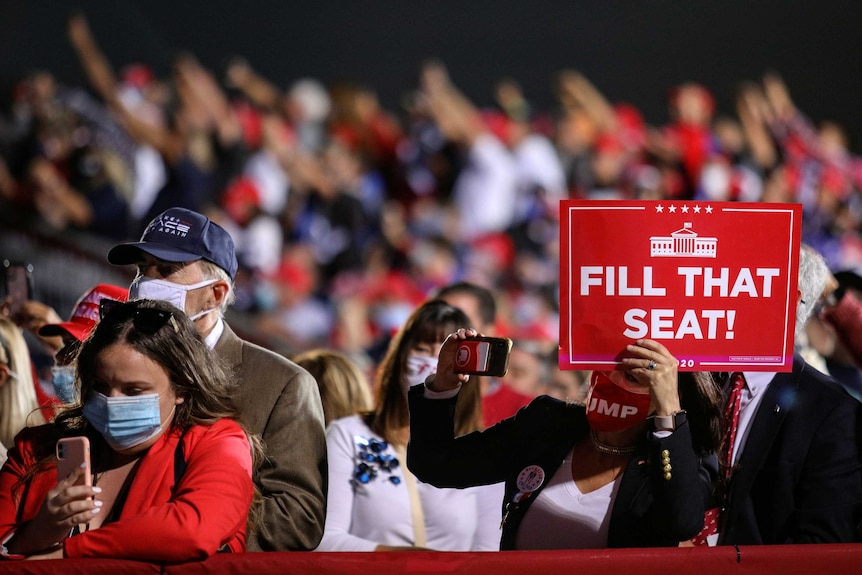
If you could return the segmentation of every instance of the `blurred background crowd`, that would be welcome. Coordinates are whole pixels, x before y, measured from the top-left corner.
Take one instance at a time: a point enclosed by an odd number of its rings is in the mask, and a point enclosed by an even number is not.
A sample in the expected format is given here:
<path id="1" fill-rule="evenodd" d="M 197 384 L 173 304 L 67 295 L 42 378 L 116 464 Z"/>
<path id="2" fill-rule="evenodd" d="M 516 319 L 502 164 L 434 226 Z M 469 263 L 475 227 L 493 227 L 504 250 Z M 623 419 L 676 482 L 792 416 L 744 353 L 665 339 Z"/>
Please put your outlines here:
<path id="1" fill-rule="evenodd" d="M 739 80 L 730 109 L 719 111 L 711 86 L 685 81 L 665 86 L 666 116 L 650 122 L 630 98 L 612 98 L 581 70 L 558 69 L 548 93 L 533 99 L 538 89 L 502 75 L 487 86 L 492 103 L 472 102 L 444 60 L 418 60 L 413 84 L 402 86 L 399 104 L 385 107 L 374 88 L 357 81 L 322 81 L 312 74 L 291 79 L 269 77 L 241 55 L 210 67 L 189 50 L 175 53 L 165 74 L 151 61 L 118 61 L 99 40 L 104 31 L 91 26 L 87 14 L 76 12 L 67 19 L 65 46 L 85 80 L 71 83 L 55 69 L 37 68 L 19 77 L 0 111 L 0 256 L 32 262 L 38 297 L 66 316 L 77 296 L 97 282 L 127 285 L 132 277 L 104 262 L 108 246 L 138 238 L 147 222 L 172 205 L 203 212 L 231 232 L 240 264 L 231 324 L 247 338 L 288 355 L 319 347 L 342 350 L 368 368 L 381 359 L 390 336 L 418 305 L 445 285 L 464 280 L 493 289 L 498 300 L 497 333 L 516 340 L 507 380 L 525 396 L 549 393 L 567 397 L 583 382 L 555 370 L 558 333 L 558 206 L 561 199 L 664 199 L 708 201 L 799 202 L 804 206 L 803 240 L 820 252 L 833 272 L 862 267 L 862 160 L 852 151 L 846 126 L 837 121 L 814 121 L 793 99 L 793 85 L 768 70 L 755 81 Z"/>

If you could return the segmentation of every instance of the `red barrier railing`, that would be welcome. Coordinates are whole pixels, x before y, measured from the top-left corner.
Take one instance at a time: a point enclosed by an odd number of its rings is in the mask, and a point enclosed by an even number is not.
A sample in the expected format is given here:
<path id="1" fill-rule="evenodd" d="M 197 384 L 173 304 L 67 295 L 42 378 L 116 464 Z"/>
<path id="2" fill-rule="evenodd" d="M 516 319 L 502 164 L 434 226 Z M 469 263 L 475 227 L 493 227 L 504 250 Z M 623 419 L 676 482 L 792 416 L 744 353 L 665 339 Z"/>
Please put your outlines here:
<path id="1" fill-rule="evenodd" d="M 234 575 L 238 574 L 273 575 L 391 575 L 407 573 L 414 575 L 468 574 L 473 575 L 534 575 L 550 573 L 568 573 L 612 575 L 680 575 L 685 574 L 708 575 L 809 575 L 862 573 L 862 545 L 787 545 L 702 548 L 590 550 L 530 552 L 485 552 L 481 553 L 423 552 L 347 553 L 273 553 L 219 554 L 204 561 L 175 565 L 167 565 L 108 559 L 71 559 L 44 561 L 0 562 L 0 573 L 12 575 L 114 575 Z"/>

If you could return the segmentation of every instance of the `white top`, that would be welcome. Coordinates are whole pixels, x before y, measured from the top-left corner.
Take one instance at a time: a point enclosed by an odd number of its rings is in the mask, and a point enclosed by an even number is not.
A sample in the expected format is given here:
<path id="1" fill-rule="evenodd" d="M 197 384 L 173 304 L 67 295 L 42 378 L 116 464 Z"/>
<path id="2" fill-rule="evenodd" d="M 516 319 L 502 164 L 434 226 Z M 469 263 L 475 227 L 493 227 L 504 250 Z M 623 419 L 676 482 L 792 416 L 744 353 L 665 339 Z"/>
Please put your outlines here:
<path id="1" fill-rule="evenodd" d="M 519 221 L 527 219 L 527 210 L 533 200 L 535 187 L 541 187 L 544 191 L 547 203 L 555 203 L 568 196 L 568 192 L 565 174 L 558 154 L 551 141 L 545 136 L 533 133 L 525 137 L 512 151 L 517 170 L 518 186 L 518 210 L 517 217 Z"/>
<path id="2" fill-rule="evenodd" d="M 366 462 L 376 475 L 363 483 L 358 476 L 357 468 L 364 460 L 360 457 L 371 450 L 361 448 L 371 440 L 382 441 L 380 437 L 373 433 L 358 415 L 332 421 L 327 429 L 329 481 L 327 512 L 324 534 L 317 551 L 372 551 L 379 545 L 414 546 L 411 502 L 404 476 L 408 471 L 397 464 L 389 470 L 380 461 Z M 464 489 L 439 489 L 416 480 L 424 515 L 427 548 L 440 551 L 499 551 L 501 511 L 504 489 L 503 483 Z M 378 453 L 385 462 L 397 461 L 394 449 L 389 445 Z"/>
<path id="3" fill-rule="evenodd" d="M 489 134 L 481 134 L 474 142 L 469 151 L 468 161 L 458 176 L 454 185 L 453 196 L 459 219 L 460 240 L 468 241 L 482 235 L 506 230 L 514 222 L 517 192 L 517 171 L 513 157 L 507 148 L 495 137 Z"/>
<path id="4" fill-rule="evenodd" d="M 276 216 L 282 212 L 287 204 L 290 186 L 290 180 L 287 174 L 281 166 L 277 157 L 265 147 L 250 156 L 246 162 L 242 173 L 254 181 L 259 190 L 262 209 L 269 214 Z"/>
<path id="5" fill-rule="evenodd" d="M 525 514 L 518 528 L 515 544 L 516 550 L 584 549 L 591 548 L 606 548 L 612 505 L 620 485 L 622 473 L 615 480 L 596 490 L 586 494 L 581 493 L 574 480 L 571 469 L 573 452 L 570 451 L 563 462 L 555 472 L 547 486 L 542 490 Z"/>

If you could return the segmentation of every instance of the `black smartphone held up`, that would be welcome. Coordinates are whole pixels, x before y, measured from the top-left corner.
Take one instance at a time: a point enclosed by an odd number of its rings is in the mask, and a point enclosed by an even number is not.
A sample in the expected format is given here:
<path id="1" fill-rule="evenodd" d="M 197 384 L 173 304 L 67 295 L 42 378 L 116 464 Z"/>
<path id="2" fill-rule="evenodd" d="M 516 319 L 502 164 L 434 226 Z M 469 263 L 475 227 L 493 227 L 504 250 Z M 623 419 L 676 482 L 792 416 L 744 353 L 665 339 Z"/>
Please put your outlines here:
<path id="1" fill-rule="evenodd" d="M 507 373 L 509 355 L 513 344 L 512 339 L 482 336 L 478 336 L 459 341 L 455 354 L 455 372 L 459 373 L 500 377 Z"/>
<path id="2" fill-rule="evenodd" d="M 10 316 L 14 318 L 20 311 L 24 303 L 28 300 L 33 299 L 34 292 L 32 275 L 33 271 L 33 265 L 27 262 L 11 261 L 7 259 L 3 261 L 2 270 L 2 288 L 5 292 L 0 295 L 0 301 L 8 299 Z"/>

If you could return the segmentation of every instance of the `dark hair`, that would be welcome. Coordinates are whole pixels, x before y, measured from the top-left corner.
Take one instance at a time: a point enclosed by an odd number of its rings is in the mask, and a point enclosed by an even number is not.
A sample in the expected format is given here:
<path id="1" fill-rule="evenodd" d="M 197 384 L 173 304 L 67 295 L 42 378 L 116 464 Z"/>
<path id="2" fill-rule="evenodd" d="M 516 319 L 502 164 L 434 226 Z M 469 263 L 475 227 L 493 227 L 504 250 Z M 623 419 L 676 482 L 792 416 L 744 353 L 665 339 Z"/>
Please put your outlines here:
<path id="1" fill-rule="evenodd" d="M 444 299 L 448 296 L 453 295 L 466 295 L 474 297 L 478 304 L 478 308 L 481 319 L 484 324 L 489 325 L 493 324 L 496 320 L 497 309 L 495 299 L 492 291 L 479 285 L 464 281 L 460 281 L 443 287 L 436 295 L 436 299 Z"/>
<path id="2" fill-rule="evenodd" d="M 195 425 L 211 425 L 224 418 L 237 420 L 239 415 L 231 396 L 233 385 L 228 373 L 207 346 L 187 315 L 168 302 L 155 300 L 140 299 L 122 303 L 116 302 L 104 310 L 103 316 L 86 341 L 82 343 L 76 359 L 76 376 L 80 391 L 78 401 L 58 413 L 51 428 L 53 432 L 44 434 L 35 448 L 35 455 L 41 460 L 25 474 L 17 485 L 23 485 L 53 459 L 56 440 L 64 436 L 85 435 L 90 438 L 93 470 L 106 464 L 109 448 L 99 432 L 94 429 L 83 416 L 83 405 L 93 388 L 97 360 L 103 351 L 115 344 L 126 345 L 160 365 L 167 374 L 174 393 L 185 400 L 176 406 L 170 427 L 185 430 Z M 259 528 L 260 493 L 255 486 L 255 496 L 249 513 L 248 528 L 251 533 Z M 247 432 L 252 452 L 254 469 L 262 460 L 262 446 L 258 437 Z"/>
<path id="3" fill-rule="evenodd" d="M 722 435 L 722 400 L 721 387 L 710 372 L 679 372 L 678 377 L 678 385 L 681 407 L 686 411 L 691 433 L 693 446 L 696 451 L 704 453 L 714 453 L 718 451 Z"/>
<path id="4" fill-rule="evenodd" d="M 391 443 L 399 444 L 396 432 L 409 424 L 409 414 L 406 396 L 403 387 L 407 356 L 418 343 L 438 343 L 444 341 L 448 334 L 462 327 L 471 327 L 468 317 L 463 311 L 441 300 L 431 300 L 424 303 L 413 312 L 405 324 L 393 338 L 377 372 L 376 385 L 377 398 L 375 411 L 370 416 L 369 425 L 373 431 Z M 460 433 L 481 429 L 481 397 L 475 377 L 463 386 L 459 395 L 455 418 L 456 432 Z"/>
<path id="5" fill-rule="evenodd" d="M 98 465 L 100 447 L 105 445 L 99 433 L 92 428 L 83 416 L 83 404 L 89 396 L 93 386 L 97 359 L 106 348 L 118 343 L 130 346 L 162 367 L 168 375 L 173 391 L 185 400 L 177 407 L 170 426 L 184 430 L 194 425 L 210 425 L 223 418 L 238 419 L 238 411 L 231 398 L 232 380 L 209 349 L 186 314 L 167 302 L 154 300 L 141 299 L 113 305 L 81 346 L 76 359 L 76 377 L 80 390 L 78 401 L 56 415 L 54 423 L 55 435 L 45 447 L 51 454 L 57 437 L 86 434 L 93 442 L 94 467 Z"/>

